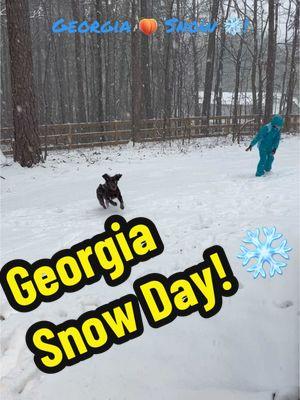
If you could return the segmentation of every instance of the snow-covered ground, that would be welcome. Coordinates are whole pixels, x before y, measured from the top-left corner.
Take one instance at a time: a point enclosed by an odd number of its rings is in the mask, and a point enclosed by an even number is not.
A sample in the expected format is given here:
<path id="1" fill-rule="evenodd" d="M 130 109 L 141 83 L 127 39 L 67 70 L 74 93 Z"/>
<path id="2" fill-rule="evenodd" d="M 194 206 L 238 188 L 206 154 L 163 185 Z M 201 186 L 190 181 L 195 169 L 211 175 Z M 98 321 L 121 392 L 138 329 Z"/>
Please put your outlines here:
<path id="1" fill-rule="evenodd" d="M 13 259 L 22 258 L 32 262 L 40 258 L 50 257 L 56 252 L 103 231 L 104 220 L 113 213 L 121 214 L 128 220 L 138 216 L 146 217 L 154 221 L 165 245 L 164 254 L 132 268 L 131 277 L 119 287 L 108 287 L 103 280 L 51 303 L 42 305 L 30 313 L 20 313 L 9 307 L 1 288 L 1 400 L 51 400 L 55 399 L 90 400 L 182 399 L 193 400 L 296 400 L 299 382 L 299 137 L 284 137 L 278 151 L 272 173 L 262 178 L 254 177 L 258 156 L 257 151 L 244 153 L 245 144 L 232 145 L 223 140 L 200 140 L 184 147 L 179 143 L 141 146 L 91 150 L 83 152 L 50 153 L 46 164 L 30 169 L 23 169 L 17 165 L 1 167 L 2 201 L 2 215 L 1 265 Z M 132 284 L 137 278 L 152 272 L 159 272 L 169 276 L 201 261 L 203 250 L 215 243 L 223 246 L 240 284 L 240 289 L 233 297 L 224 299 L 222 310 L 210 319 L 202 319 L 198 313 L 180 318 L 160 329 L 151 329 L 144 318 L 145 331 L 142 336 L 78 364 L 53 375 L 44 374 L 35 367 L 32 354 L 25 344 L 25 333 L 33 323 L 46 319 L 58 324 L 68 319 L 77 319 L 81 314 L 133 291 Z M 282 276 L 256 280 L 242 267 L 237 255 L 246 231 L 262 226 L 275 227 L 284 235 L 293 249 L 288 264 Z M 124 174 L 119 183 L 125 202 L 125 211 L 118 208 L 101 209 L 94 194 L 104 172 Z"/>

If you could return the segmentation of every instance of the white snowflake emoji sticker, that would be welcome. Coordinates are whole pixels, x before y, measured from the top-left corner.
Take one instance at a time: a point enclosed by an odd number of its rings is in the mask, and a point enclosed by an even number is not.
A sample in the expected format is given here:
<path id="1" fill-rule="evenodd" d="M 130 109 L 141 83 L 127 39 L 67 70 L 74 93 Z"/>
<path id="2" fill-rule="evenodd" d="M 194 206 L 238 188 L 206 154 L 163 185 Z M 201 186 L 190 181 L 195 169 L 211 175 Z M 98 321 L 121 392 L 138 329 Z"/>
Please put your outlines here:
<path id="1" fill-rule="evenodd" d="M 264 240 L 260 239 L 261 232 L 259 228 L 254 231 L 248 231 L 246 237 L 242 242 L 252 245 L 252 249 L 244 246 L 240 246 L 241 252 L 237 257 L 243 260 L 242 265 L 247 266 L 251 259 L 254 263 L 248 267 L 247 271 L 252 273 L 255 279 L 260 275 L 264 278 L 266 278 L 266 272 L 264 268 L 265 263 L 269 265 L 269 274 L 271 278 L 276 274 L 282 275 L 282 268 L 286 267 L 288 264 L 280 260 L 283 258 L 288 260 L 289 258 L 288 252 L 292 250 L 287 244 L 287 240 L 283 240 L 275 247 L 272 245 L 275 240 L 282 238 L 282 234 L 278 233 L 275 227 L 269 228 L 264 227 L 262 229 L 264 236 Z"/>

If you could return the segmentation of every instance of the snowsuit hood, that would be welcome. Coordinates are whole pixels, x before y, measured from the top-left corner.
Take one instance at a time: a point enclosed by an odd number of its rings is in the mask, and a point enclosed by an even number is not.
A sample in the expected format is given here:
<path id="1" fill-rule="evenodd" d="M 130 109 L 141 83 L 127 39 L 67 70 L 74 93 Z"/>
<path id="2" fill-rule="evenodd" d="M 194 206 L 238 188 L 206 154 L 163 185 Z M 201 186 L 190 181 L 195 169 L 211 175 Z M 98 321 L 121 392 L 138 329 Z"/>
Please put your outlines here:
<path id="1" fill-rule="evenodd" d="M 274 126 L 278 126 L 280 128 L 282 127 L 284 123 L 284 119 L 279 115 L 274 115 L 271 120 L 271 125 Z"/>

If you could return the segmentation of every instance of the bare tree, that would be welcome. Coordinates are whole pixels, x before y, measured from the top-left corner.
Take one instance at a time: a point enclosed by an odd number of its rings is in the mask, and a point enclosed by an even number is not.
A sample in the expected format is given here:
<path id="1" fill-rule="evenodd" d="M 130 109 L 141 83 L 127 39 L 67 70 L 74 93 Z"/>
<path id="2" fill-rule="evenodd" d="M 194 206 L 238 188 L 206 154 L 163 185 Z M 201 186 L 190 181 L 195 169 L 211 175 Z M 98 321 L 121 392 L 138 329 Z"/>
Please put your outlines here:
<path id="1" fill-rule="evenodd" d="M 257 113 L 257 92 L 256 77 L 257 73 L 258 51 L 258 38 L 257 40 L 258 32 L 258 24 L 257 20 L 258 8 L 258 4 L 257 0 L 254 0 L 253 11 L 253 19 L 252 23 L 253 27 L 253 44 L 254 42 L 253 49 L 252 61 L 251 72 L 251 77 L 252 99 L 252 111 L 255 116 Z"/>
<path id="2" fill-rule="evenodd" d="M 151 79 L 150 75 L 151 69 L 150 63 L 149 38 L 147 35 L 142 35 L 141 40 L 141 62 L 142 84 L 142 98 L 144 113 L 145 117 L 150 119 L 153 118 L 152 100 L 151 91 Z M 141 18 L 148 18 L 150 14 L 148 12 L 148 6 L 149 0 L 141 0 Z"/>
<path id="3" fill-rule="evenodd" d="M 83 79 L 82 65 L 81 44 L 81 36 L 75 33 L 75 61 L 76 71 L 77 77 L 76 75 L 77 97 L 77 117 L 78 121 L 82 122 L 86 122 L 86 113 L 85 100 L 83 84 L 84 80 Z M 71 0 L 72 10 L 74 20 L 79 21 L 80 19 L 80 13 L 78 4 L 78 0 Z"/>
<path id="4" fill-rule="evenodd" d="M 140 127 L 141 109 L 141 68 L 140 45 L 140 33 L 138 30 L 137 22 L 138 8 L 138 4 L 137 0 L 131 0 L 132 5 L 131 12 L 132 25 L 131 40 L 131 65 L 132 97 L 132 137 L 134 144 L 138 136 Z"/>
<path id="5" fill-rule="evenodd" d="M 224 27 L 222 27 L 220 37 L 219 49 L 218 65 L 216 74 L 216 78 L 214 96 L 214 102 L 216 105 L 215 115 L 222 115 L 222 102 L 223 88 L 222 83 L 223 79 L 224 59 L 225 49 L 226 35 Z M 223 3 L 221 3 L 222 11 L 222 21 L 224 22 L 228 17 L 231 5 L 231 0 L 229 0 L 227 7 L 226 14 L 224 15 Z"/>
<path id="6" fill-rule="evenodd" d="M 287 75 L 289 64 L 288 66 L 289 54 L 289 47 L 288 43 L 289 29 L 290 22 L 291 10 L 292 2 L 290 1 L 289 3 L 287 17 L 286 21 L 285 34 L 284 45 L 285 55 L 284 70 L 282 78 L 281 93 L 280 105 L 279 110 L 280 114 L 283 110 L 285 105 L 286 99 L 286 85 Z"/>
<path id="7" fill-rule="evenodd" d="M 170 34 L 166 34 L 164 41 L 164 104 L 163 108 L 164 118 L 164 130 L 166 127 L 166 120 L 171 117 L 171 106 L 172 108 L 171 102 L 172 98 L 171 85 L 170 69 L 172 45 L 172 37 Z M 174 0 L 166 0 L 165 2 L 167 18 L 172 18 L 172 14 L 173 10 Z"/>
<path id="8" fill-rule="evenodd" d="M 292 113 L 293 100 L 295 83 L 296 83 L 296 53 L 298 45 L 299 39 L 299 7 L 300 3 L 299 0 L 296 1 L 296 6 L 294 22 L 294 31 L 292 49 L 291 58 L 290 73 L 288 85 L 287 98 L 287 104 L 286 115 L 288 115 Z"/>
<path id="9" fill-rule="evenodd" d="M 276 52 L 276 42 L 275 19 L 275 5 L 274 0 L 268 0 L 269 8 L 269 17 L 268 40 L 268 52 L 266 74 L 266 88 L 265 111 L 265 120 L 269 119 L 273 113 L 273 107 L 274 85 L 275 72 Z"/>
<path id="10" fill-rule="evenodd" d="M 235 140 L 235 134 L 237 130 L 238 114 L 238 107 L 239 103 L 238 103 L 240 95 L 240 84 L 241 64 L 242 60 L 243 42 L 243 38 L 241 37 L 239 46 L 235 62 L 235 85 L 234 94 L 233 113 L 233 117 L 234 133 L 233 140 Z"/>
<path id="11" fill-rule="evenodd" d="M 97 112 L 99 121 L 103 121 L 104 119 L 104 115 L 103 94 L 103 67 L 102 56 L 103 58 L 102 51 L 102 40 L 101 35 L 98 35 L 96 41 L 97 39 L 97 58 L 96 56 L 97 62 L 98 80 L 97 101 L 98 107 Z M 98 19 L 102 14 L 102 9 L 101 0 L 96 0 L 96 13 Z"/>
<path id="12" fill-rule="evenodd" d="M 204 90 L 202 110 L 202 116 L 206 116 L 206 123 L 208 123 L 208 119 L 210 115 L 211 96 L 212 90 L 214 70 L 215 48 L 215 44 L 216 30 L 213 30 L 209 35 L 207 50 L 206 68 L 205 77 Z M 211 19 L 211 23 L 217 21 L 218 14 L 219 8 L 219 0 L 212 0 Z"/>
<path id="13" fill-rule="evenodd" d="M 258 70 L 258 85 L 257 108 L 257 113 L 259 117 L 258 119 L 260 120 L 263 114 L 263 98 L 265 79 L 264 74 L 265 64 L 264 60 L 265 46 L 265 33 L 267 28 L 268 22 L 268 17 L 264 24 L 264 9 L 263 0 L 260 0 L 260 31 L 261 29 L 259 44 L 258 58 L 257 62 Z"/>

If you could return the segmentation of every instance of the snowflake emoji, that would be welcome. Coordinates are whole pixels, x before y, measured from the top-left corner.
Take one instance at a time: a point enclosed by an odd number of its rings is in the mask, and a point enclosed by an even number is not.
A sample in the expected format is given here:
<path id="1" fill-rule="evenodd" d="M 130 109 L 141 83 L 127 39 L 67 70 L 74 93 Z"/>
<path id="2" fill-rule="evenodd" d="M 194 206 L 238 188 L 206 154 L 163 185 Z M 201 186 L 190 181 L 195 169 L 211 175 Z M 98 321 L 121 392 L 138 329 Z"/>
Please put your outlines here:
<path id="1" fill-rule="evenodd" d="M 232 17 L 225 21 L 225 32 L 228 34 L 233 35 L 240 34 L 242 33 L 243 25 L 243 20 L 237 17 Z"/>
<path id="2" fill-rule="evenodd" d="M 250 260 L 256 261 L 246 270 L 252 273 L 255 279 L 260 275 L 264 278 L 266 278 L 266 273 L 264 269 L 264 264 L 268 264 L 270 277 L 273 277 L 276 273 L 282 276 L 282 268 L 287 267 L 286 263 L 277 259 L 281 257 L 287 260 L 289 259 L 289 255 L 287 253 L 292 250 L 287 244 L 287 240 L 282 240 L 275 248 L 271 244 L 276 240 L 281 238 L 282 234 L 276 232 L 276 228 L 263 228 L 262 230 L 265 237 L 264 240 L 260 240 L 260 236 L 261 232 L 259 228 L 254 231 L 248 231 L 246 237 L 243 242 L 248 244 L 254 246 L 254 250 L 244 246 L 240 246 L 241 252 L 237 257 L 243 260 L 243 266 L 246 266 Z"/>

